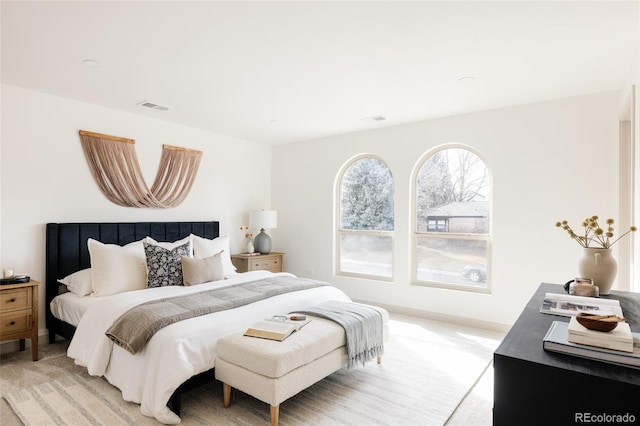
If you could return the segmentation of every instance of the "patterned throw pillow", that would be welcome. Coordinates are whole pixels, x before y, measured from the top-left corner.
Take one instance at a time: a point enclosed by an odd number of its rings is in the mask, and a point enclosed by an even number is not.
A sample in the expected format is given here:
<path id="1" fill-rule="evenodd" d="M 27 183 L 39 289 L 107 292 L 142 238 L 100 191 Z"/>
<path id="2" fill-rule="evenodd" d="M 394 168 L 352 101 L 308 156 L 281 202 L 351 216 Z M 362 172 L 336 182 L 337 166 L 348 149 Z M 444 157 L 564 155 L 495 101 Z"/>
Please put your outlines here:
<path id="1" fill-rule="evenodd" d="M 147 287 L 159 287 L 177 285 L 183 285 L 183 276 L 181 260 L 181 256 L 190 256 L 192 250 L 191 241 L 169 250 L 158 245 L 152 244 L 145 241 L 144 246 L 148 274 L 147 281 Z"/>

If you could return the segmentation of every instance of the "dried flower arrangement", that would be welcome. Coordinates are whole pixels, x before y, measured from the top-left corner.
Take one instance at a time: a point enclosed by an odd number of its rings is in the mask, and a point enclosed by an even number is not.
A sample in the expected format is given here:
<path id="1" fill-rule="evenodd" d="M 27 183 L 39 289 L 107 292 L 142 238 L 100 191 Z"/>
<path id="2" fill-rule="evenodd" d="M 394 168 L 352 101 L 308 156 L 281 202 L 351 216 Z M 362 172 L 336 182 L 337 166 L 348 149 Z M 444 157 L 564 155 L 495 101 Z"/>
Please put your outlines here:
<path id="1" fill-rule="evenodd" d="M 606 220 L 607 226 L 606 231 L 600 227 L 598 220 L 598 216 L 592 216 L 585 219 L 581 225 L 584 229 L 584 235 L 579 235 L 575 233 L 566 220 L 556 223 L 556 227 L 560 227 L 564 230 L 584 248 L 603 248 L 607 249 L 612 247 L 616 242 L 626 235 L 637 230 L 636 226 L 631 226 L 628 230 L 617 238 L 613 240 L 614 234 L 614 227 L 613 229 L 614 220 L 610 218 Z"/>
<path id="2" fill-rule="evenodd" d="M 245 232 L 244 237 L 248 239 L 250 239 L 253 235 L 253 234 L 248 232 L 249 227 L 247 226 L 243 227 L 242 225 L 240 228 L 240 230 Z"/>

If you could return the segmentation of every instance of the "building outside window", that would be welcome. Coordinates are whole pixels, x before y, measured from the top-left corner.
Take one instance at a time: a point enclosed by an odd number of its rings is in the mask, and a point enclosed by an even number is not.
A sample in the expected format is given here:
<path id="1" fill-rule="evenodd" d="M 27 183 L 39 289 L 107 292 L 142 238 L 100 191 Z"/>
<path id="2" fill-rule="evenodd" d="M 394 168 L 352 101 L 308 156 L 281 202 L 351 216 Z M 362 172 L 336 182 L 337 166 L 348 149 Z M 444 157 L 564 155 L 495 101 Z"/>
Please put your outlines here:
<path id="1" fill-rule="evenodd" d="M 491 193 L 491 181 L 490 172 L 485 163 L 477 154 L 467 147 L 457 145 L 441 148 L 425 156 L 417 169 L 414 179 L 414 206 L 413 273 L 412 282 L 416 284 L 479 291 L 489 290 L 490 277 L 491 229 L 490 223 Z"/>
<path id="2" fill-rule="evenodd" d="M 343 275 L 366 277 L 374 279 L 391 280 L 393 276 L 394 203 L 394 183 L 391 171 L 382 159 L 371 156 L 359 156 L 349 162 L 343 169 L 337 185 L 337 199 L 338 213 L 337 227 L 336 274 Z"/>

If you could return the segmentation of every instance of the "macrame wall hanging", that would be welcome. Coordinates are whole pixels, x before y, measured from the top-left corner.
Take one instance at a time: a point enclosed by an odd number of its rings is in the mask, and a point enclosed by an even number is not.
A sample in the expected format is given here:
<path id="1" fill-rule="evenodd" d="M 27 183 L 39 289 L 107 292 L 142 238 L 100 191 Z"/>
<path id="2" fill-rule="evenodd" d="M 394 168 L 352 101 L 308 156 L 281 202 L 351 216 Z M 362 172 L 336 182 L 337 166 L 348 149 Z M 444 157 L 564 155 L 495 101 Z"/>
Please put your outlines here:
<path id="1" fill-rule="evenodd" d="M 99 187 L 105 196 L 114 203 L 123 206 L 135 207 L 168 208 L 177 206 L 185 199 L 192 186 L 200 164 L 202 152 L 168 145 L 164 145 L 158 170 L 153 186 L 149 189 L 144 180 L 137 158 L 133 140 L 80 130 L 79 133 L 83 149 L 92 173 Z"/>

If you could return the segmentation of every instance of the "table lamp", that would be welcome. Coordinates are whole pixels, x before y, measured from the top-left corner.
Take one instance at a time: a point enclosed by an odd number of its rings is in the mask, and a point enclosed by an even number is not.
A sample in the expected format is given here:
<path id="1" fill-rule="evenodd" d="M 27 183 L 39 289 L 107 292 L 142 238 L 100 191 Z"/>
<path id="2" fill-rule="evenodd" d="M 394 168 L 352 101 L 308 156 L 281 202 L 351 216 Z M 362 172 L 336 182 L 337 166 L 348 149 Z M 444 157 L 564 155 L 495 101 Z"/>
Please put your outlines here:
<path id="1" fill-rule="evenodd" d="M 253 242 L 255 251 L 264 254 L 269 254 L 271 250 L 271 237 L 265 232 L 265 228 L 270 229 L 277 228 L 277 212 L 274 210 L 262 210 L 260 211 L 252 211 L 249 216 L 250 228 L 260 228 L 260 233 L 255 236 Z"/>

